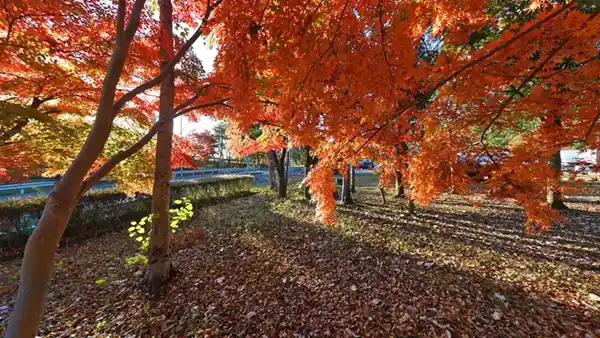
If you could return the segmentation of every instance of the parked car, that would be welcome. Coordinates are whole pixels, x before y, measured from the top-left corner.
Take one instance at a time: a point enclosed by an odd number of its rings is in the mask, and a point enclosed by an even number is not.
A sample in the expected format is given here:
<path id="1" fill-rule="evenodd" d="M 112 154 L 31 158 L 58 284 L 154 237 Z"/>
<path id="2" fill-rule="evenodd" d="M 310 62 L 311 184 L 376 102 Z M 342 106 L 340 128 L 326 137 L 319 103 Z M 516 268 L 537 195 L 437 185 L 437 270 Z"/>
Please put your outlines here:
<path id="1" fill-rule="evenodd" d="M 370 160 L 363 160 L 359 162 L 359 169 L 371 169 L 375 167 L 375 164 Z"/>
<path id="2" fill-rule="evenodd" d="M 505 159 L 510 155 L 504 152 L 491 153 L 494 159 L 493 162 L 489 156 L 478 155 L 476 154 L 467 155 L 459 153 L 459 162 L 466 163 L 467 165 L 467 175 L 479 182 L 487 181 L 493 175 L 493 170 L 503 163 Z"/>

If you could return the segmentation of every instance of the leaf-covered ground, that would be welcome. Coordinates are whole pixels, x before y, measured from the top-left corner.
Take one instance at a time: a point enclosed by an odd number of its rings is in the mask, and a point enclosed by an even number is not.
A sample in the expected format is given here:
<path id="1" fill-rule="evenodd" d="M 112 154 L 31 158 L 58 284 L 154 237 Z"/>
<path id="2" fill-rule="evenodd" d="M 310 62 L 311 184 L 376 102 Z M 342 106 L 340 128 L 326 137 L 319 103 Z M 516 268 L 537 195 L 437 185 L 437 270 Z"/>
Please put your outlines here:
<path id="1" fill-rule="evenodd" d="M 600 336 L 600 291 L 600 205 L 594 196 L 573 197 L 569 206 L 577 209 L 565 213 L 569 222 L 541 235 L 524 235 L 522 213 L 511 203 L 480 198 L 479 208 L 459 197 L 447 195 L 412 216 L 406 214 L 403 200 L 392 200 L 384 207 L 373 189 L 363 188 L 356 195 L 357 205 L 340 208 L 338 226 L 328 229 L 314 222 L 314 209 L 297 197 L 281 202 L 261 194 L 197 210 L 193 226 L 205 228 L 204 242 L 187 241 L 178 236 L 172 258 L 180 273 L 167 287 L 167 296 L 158 301 L 152 300 L 135 287 L 142 269 L 135 266 L 123 267 L 124 260 L 135 252 L 135 246 L 125 233 L 115 233 L 60 250 L 40 336 L 145 336 L 358 337 L 422 336 L 441 337 L 593 337 Z M 17 285 L 19 260 L 1 263 L 0 316 L 4 326 Z"/>

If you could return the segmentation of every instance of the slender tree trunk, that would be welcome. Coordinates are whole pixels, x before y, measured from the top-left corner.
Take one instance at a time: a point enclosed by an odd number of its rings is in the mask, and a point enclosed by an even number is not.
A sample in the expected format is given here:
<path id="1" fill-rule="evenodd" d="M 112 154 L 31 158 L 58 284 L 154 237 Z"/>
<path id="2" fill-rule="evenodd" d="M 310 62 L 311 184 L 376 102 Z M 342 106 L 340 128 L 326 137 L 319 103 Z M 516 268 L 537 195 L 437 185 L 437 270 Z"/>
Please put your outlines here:
<path id="1" fill-rule="evenodd" d="M 416 207 L 414 201 L 415 200 L 409 199 L 408 206 L 408 211 L 409 215 L 414 215 L 416 211 Z"/>
<path id="2" fill-rule="evenodd" d="M 312 164 L 310 152 L 310 146 L 306 146 L 305 149 L 305 178 L 308 177 L 309 172 Z M 310 201 L 311 197 L 309 186 L 306 183 L 304 186 L 304 198 L 308 201 Z"/>
<path id="3" fill-rule="evenodd" d="M 277 165 L 278 187 L 278 198 L 285 198 L 287 195 L 287 182 L 285 173 L 286 163 L 286 153 L 287 151 L 284 147 L 281 151 L 280 157 L 276 155 Z"/>
<path id="4" fill-rule="evenodd" d="M 559 189 L 561 174 L 562 174 L 561 167 L 561 157 L 560 150 L 559 150 L 553 154 L 549 162 L 550 166 L 554 169 L 555 173 L 552 184 L 549 185 L 547 195 L 547 203 L 554 209 L 561 210 L 565 210 L 569 208 L 563 203 L 562 194 Z"/>
<path id="5" fill-rule="evenodd" d="M 382 200 L 382 204 L 384 205 L 388 204 L 387 203 L 386 197 L 385 190 L 384 188 L 380 186 L 379 188 L 380 194 Z"/>
<path id="6" fill-rule="evenodd" d="M 396 171 L 395 185 L 395 189 L 396 193 L 394 197 L 397 198 L 404 198 L 406 197 L 402 180 L 402 172 L 398 171 Z"/>
<path id="7" fill-rule="evenodd" d="M 278 190 L 278 182 L 276 173 L 277 167 L 277 156 L 275 151 L 274 150 L 270 150 L 267 152 L 268 164 L 269 179 L 270 189 L 273 191 L 277 192 Z"/>
<path id="8" fill-rule="evenodd" d="M 173 120 L 168 120 L 157 133 L 156 159 L 152 203 L 152 230 L 150 234 L 150 244 L 148 254 L 148 268 L 145 278 L 151 293 L 156 297 L 160 295 L 161 286 L 170 279 L 172 267 L 169 258 L 170 225 L 169 218 L 170 196 L 170 181 L 172 173 L 171 163 L 173 128 Z M 170 0 L 159 0 L 161 29 L 161 39 L 160 48 L 161 68 L 165 67 L 173 56 L 172 13 L 172 5 Z M 159 119 L 167 118 L 173 114 L 174 100 L 174 75 L 172 71 L 161 84 L 160 93 Z"/>
<path id="9" fill-rule="evenodd" d="M 60 240 L 79 197 L 84 178 L 102 151 L 110 133 L 114 115 L 113 105 L 118 82 L 123 69 L 129 45 L 122 33 L 117 35 L 115 46 L 103 83 L 98 106 L 94 123 L 81 150 L 61 179 L 57 182 L 47 200 L 42 214 L 35 228 L 26 245 L 22 262 L 20 282 L 14 310 L 11 314 L 10 320 L 6 333 L 6 338 L 35 337 L 43 311 L 51 277 L 54 257 Z M 132 19 L 135 23 L 132 27 L 137 29 L 139 21 Z M 121 12 L 124 18 L 124 7 Z"/>
<path id="10" fill-rule="evenodd" d="M 356 192 L 356 182 L 355 167 L 353 166 L 351 166 L 350 171 L 350 177 L 351 183 L 350 181 L 351 187 L 351 192 L 354 193 Z"/>
<path id="11" fill-rule="evenodd" d="M 288 151 L 287 154 L 287 159 L 285 163 L 286 163 L 285 172 L 285 174 L 286 188 L 289 182 L 289 171 L 291 164 L 291 156 L 290 158 L 291 151 Z"/>
<path id="12" fill-rule="evenodd" d="M 343 178 L 341 197 L 341 203 L 344 205 L 349 205 L 354 203 L 352 197 L 350 183 L 350 178 L 351 172 L 350 165 L 347 165 L 347 168 Z"/>

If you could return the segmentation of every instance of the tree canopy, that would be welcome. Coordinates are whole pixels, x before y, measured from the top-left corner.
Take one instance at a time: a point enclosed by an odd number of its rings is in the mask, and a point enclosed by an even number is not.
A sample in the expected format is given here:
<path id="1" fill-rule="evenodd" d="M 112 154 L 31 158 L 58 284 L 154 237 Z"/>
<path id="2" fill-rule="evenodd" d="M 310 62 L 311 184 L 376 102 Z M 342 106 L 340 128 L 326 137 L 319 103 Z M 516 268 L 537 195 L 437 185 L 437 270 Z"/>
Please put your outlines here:
<path id="1" fill-rule="evenodd" d="M 244 130 L 259 120 L 277 125 L 284 131 L 292 145 L 309 145 L 320 158 L 319 164 L 308 180 L 318 200 L 322 221 L 331 222 L 333 208 L 331 170 L 339 165 L 362 158 L 372 158 L 386 171 L 405 170 L 417 203 L 426 203 L 451 186 L 456 191 L 466 191 L 470 183 L 465 164 L 459 161 L 459 153 L 476 153 L 488 156 L 498 166 L 494 176 L 486 184 L 487 190 L 495 195 L 515 197 L 526 210 L 530 225 L 546 227 L 558 216 L 545 205 L 545 187 L 554 175 L 546 160 L 558 149 L 580 141 L 590 148 L 599 148 L 599 38 L 598 5 L 588 1 L 413 1 L 400 3 L 388 1 L 309 1 L 289 2 L 263 1 L 259 4 L 244 0 L 227 2 L 216 15 L 220 48 L 217 60 L 217 76 L 230 84 L 233 91 L 229 104 L 235 109 L 222 113 Z M 519 128 L 525 124 L 534 126 L 521 132 L 519 144 L 501 146 L 512 154 L 507 159 L 496 156 L 501 149 L 490 144 L 489 135 L 493 131 Z M 551 121 L 562 120 L 560 127 L 544 123 L 535 128 L 536 121 Z M 409 144 L 410 151 L 396 152 L 401 144 Z"/>

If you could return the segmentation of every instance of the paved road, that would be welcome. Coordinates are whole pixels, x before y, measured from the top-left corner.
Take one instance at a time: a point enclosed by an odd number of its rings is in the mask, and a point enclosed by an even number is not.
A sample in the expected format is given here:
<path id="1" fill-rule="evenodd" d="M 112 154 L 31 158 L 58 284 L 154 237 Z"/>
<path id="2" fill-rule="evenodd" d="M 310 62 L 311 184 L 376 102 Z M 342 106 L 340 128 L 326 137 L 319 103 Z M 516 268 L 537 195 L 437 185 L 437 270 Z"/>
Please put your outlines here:
<path id="1" fill-rule="evenodd" d="M 261 170 L 250 168 L 225 168 L 223 169 L 187 170 L 175 170 L 172 181 L 187 180 L 214 176 L 244 174 L 254 176 L 256 185 L 264 185 L 268 184 L 268 172 L 265 170 Z M 22 183 L 18 184 L 8 184 L 0 185 L 0 200 L 5 199 L 38 196 L 48 195 L 55 183 L 54 179 L 49 181 Z M 93 187 L 94 190 L 99 189 L 114 188 L 115 184 L 108 181 L 102 181 Z M 289 173 L 290 176 L 304 175 L 304 167 L 291 167 Z"/>

